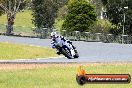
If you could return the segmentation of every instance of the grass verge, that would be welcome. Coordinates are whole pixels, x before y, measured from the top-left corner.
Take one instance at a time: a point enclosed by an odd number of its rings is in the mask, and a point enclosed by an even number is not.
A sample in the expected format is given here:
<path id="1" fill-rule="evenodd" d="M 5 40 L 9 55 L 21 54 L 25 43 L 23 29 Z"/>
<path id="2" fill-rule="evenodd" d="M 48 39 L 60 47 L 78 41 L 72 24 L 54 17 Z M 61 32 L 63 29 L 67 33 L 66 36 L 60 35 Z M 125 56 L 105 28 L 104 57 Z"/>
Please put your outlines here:
<path id="1" fill-rule="evenodd" d="M 34 26 L 32 23 L 32 19 L 31 21 L 32 17 L 32 14 L 31 16 L 32 12 L 33 11 L 28 10 L 24 10 L 24 12 L 20 12 L 16 14 L 16 18 L 14 24 L 14 25 L 19 26 L 31 27 L 35 27 Z M 4 15 L 0 16 L 1 22 L 0 20 L 0 24 L 6 24 L 7 22 L 7 17 L 5 13 Z"/>
<path id="2" fill-rule="evenodd" d="M 24 45 L 14 44 L 6 42 L 5 44 L 5 42 L 1 42 L 0 45 L 0 60 L 7 60 L 11 59 L 9 60 L 18 59 L 26 59 L 39 58 L 43 58 L 54 57 L 58 56 L 58 54 L 57 56 L 54 50 L 49 48 L 39 47 L 34 46 Z"/>
<path id="3" fill-rule="evenodd" d="M 0 81 L 0 87 L 3 88 L 132 88 L 132 83 L 128 84 L 86 84 L 83 86 L 81 86 L 77 84 L 75 79 L 77 71 L 78 64 L 8 64 L 3 64 L 5 65 L 0 65 L 0 76 L 1 74 Z M 85 63 L 84 68 L 88 74 L 105 74 L 103 73 L 110 74 L 128 74 L 132 75 L 132 64 L 86 64 Z"/>
<path id="4" fill-rule="evenodd" d="M 32 33 L 33 31 L 32 32 L 33 29 L 31 28 L 35 26 L 32 24 L 32 14 L 31 16 L 32 12 L 31 10 L 24 10 L 24 12 L 20 12 L 16 14 L 16 18 L 14 22 L 13 30 L 14 32 L 18 32 L 19 34 L 19 32 Z M 5 13 L 4 15 L 0 16 L 0 32 L 5 32 L 6 31 L 7 17 Z"/>

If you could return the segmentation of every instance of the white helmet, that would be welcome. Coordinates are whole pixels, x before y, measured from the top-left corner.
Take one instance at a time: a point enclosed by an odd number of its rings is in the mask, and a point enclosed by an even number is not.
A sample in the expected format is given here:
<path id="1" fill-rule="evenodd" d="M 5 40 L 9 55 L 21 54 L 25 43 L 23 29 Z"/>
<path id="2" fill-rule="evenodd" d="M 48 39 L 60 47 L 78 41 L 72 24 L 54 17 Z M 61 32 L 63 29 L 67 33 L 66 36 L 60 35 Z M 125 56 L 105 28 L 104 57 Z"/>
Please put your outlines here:
<path id="1" fill-rule="evenodd" d="M 51 32 L 51 37 L 54 37 L 52 36 L 57 37 L 58 36 L 56 32 Z"/>

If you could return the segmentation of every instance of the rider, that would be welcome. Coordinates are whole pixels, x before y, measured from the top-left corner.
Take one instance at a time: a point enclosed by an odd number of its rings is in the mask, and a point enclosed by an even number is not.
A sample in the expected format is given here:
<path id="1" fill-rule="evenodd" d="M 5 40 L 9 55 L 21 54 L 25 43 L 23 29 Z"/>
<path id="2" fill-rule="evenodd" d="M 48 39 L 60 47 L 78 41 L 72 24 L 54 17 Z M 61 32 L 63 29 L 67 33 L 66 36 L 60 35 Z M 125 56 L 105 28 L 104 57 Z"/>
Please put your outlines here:
<path id="1" fill-rule="evenodd" d="M 52 32 L 51 34 L 52 42 L 53 45 L 52 48 L 56 48 L 57 46 L 62 47 L 64 45 L 66 45 L 71 51 L 71 49 L 75 49 L 75 47 L 73 47 L 72 42 L 71 43 L 68 39 L 67 41 L 63 36 L 58 36 L 56 32 Z M 61 47 L 60 50 L 57 51 L 57 55 L 58 53 L 60 56 L 61 52 Z"/>

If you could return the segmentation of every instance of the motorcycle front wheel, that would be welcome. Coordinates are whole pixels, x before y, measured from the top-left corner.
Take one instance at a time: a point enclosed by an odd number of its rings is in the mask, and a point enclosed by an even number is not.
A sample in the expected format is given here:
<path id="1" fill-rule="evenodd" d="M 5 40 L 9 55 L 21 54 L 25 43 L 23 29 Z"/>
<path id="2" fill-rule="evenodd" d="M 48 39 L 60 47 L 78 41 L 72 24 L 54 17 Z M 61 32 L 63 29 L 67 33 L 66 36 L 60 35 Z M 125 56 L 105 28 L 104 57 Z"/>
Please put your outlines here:
<path id="1" fill-rule="evenodd" d="M 69 59 L 73 59 L 72 55 L 71 54 L 71 53 L 67 47 L 62 48 L 62 51 L 63 55 Z"/>

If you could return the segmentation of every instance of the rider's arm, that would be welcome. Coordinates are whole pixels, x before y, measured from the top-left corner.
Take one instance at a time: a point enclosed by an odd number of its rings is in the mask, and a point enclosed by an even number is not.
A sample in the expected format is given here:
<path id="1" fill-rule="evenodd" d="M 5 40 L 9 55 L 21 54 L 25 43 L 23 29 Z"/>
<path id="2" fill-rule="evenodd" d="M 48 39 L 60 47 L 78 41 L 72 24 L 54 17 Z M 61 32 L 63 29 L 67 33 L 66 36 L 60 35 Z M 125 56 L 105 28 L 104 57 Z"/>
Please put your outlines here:
<path id="1" fill-rule="evenodd" d="M 66 39 L 62 36 L 61 35 L 61 40 L 63 40 L 65 42 L 72 44 L 72 42 L 71 41 Z"/>

